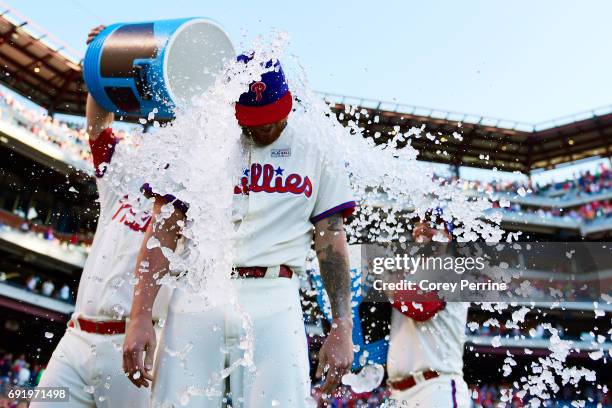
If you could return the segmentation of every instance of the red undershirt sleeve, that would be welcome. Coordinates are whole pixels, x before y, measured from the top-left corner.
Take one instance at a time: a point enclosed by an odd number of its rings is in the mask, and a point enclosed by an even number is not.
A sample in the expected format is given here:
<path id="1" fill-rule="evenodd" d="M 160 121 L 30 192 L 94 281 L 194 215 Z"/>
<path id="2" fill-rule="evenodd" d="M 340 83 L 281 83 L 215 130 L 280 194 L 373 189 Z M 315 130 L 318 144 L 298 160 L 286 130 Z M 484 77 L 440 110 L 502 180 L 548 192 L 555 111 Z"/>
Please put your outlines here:
<path id="1" fill-rule="evenodd" d="M 106 165 L 110 163 L 113 154 L 118 140 L 113 133 L 112 128 L 107 128 L 101 132 L 95 140 L 89 140 L 96 177 L 103 177 L 104 173 L 106 169 Z"/>

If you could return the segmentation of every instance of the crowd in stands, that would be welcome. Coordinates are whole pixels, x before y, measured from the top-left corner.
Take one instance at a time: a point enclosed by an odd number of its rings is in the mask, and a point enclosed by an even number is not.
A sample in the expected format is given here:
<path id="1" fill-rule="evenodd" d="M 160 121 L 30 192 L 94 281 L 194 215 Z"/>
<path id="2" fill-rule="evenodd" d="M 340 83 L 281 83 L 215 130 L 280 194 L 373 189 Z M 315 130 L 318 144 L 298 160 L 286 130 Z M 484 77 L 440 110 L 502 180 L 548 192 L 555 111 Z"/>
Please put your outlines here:
<path id="1" fill-rule="evenodd" d="M 46 241 L 64 251 L 88 250 L 91 244 L 91 234 L 84 234 L 79 235 L 75 234 L 61 234 L 57 233 L 50 227 L 41 226 L 30 221 L 26 218 L 21 218 L 25 215 L 20 213 L 12 214 L 0 209 L 0 232 L 5 231 L 17 231 Z M 73 291 L 68 283 L 55 280 L 48 277 L 35 274 L 24 276 L 20 273 L 0 270 L 0 283 L 3 283 L 22 288 L 30 292 L 53 298 L 70 303 L 74 303 L 74 296 Z"/>
<path id="2" fill-rule="evenodd" d="M 0 351 L 0 408 L 27 408 L 28 404 L 27 400 L 21 400 L 17 401 L 6 396 L 10 387 L 31 388 L 37 386 L 42 375 L 45 369 L 43 365 L 30 362 L 23 353 L 15 357 L 12 353 L 9 353 Z"/>
<path id="3" fill-rule="evenodd" d="M 25 289 L 33 293 L 37 293 L 47 297 L 50 297 L 70 303 L 74 303 L 74 300 L 70 286 L 66 283 L 56 284 L 51 278 L 44 278 L 44 279 L 37 275 L 30 275 L 25 282 Z"/>
<path id="4" fill-rule="evenodd" d="M 11 213 L 7 211 L 0 209 L 0 230 L 7 229 L 18 230 L 25 234 L 30 234 L 63 247 L 67 250 L 71 250 L 77 247 L 87 249 L 90 247 L 93 239 L 93 232 L 84 230 L 79 233 L 74 233 L 70 234 L 57 232 L 50 226 L 37 223 L 28 218 L 26 214 L 20 210 L 16 210 Z"/>
<path id="5" fill-rule="evenodd" d="M 65 282 L 54 281 L 50 278 L 33 274 L 29 276 L 24 276 L 19 273 L 13 273 L 0 270 L 0 283 L 4 283 L 22 288 L 34 293 L 49 297 L 70 303 L 74 303 L 73 289 Z M 39 227 L 35 229 L 28 223 L 24 221 L 21 225 L 18 230 L 25 234 L 27 234 L 48 242 L 64 251 L 88 250 L 91 244 L 91 239 L 83 240 L 77 239 L 76 233 L 68 240 L 62 239 L 57 236 L 51 228 Z M 16 230 L 13 226 L 5 223 L 0 218 L 0 232 L 4 230 Z"/>
<path id="6" fill-rule="evenodd" d="M 4 230 L 9 230 L 13 231 L 18 230 L 22 233 L 37 237 L 39 239 L 49 242 L 65 251 L 71 251 L 81 248 L 87 250 L 91 243 L 91 239 L 90 235 L 80 236 L 76 234 L 69 235 L 63 234 L 58 234 L 51 228 L 38 225 L 27 220 L 27 218 L 21 218 L 22 214 L 7 214 L 6 211 L 0 210 L 0 232 Z M 65 282 L 56 281 L 50 278 L 33 274 L 25 276 L 19 273 L 13 273 L 0 270 L 0 282 L 8 284 L 22 288 L 30 292 L 53 298 L 70 303 L 74 303 L 73 289 Z"/>
<path id="7" fill-rule="evenodd" d="M 502 193 L 510 193 L 514 196 L 529 197 L 549 197 L 552 201 L 550 206 L 538 206 L 515 202 L 503 206 L 505 211 L 534 214 L 543 218 L 548 217 L 559 217 L 572 220 L 590 222 L 599 219 L 612 217 L 612 199 L 596 200 L 579 205 L 564 208 L 556 203 L 563 205 L 563 201 L 592 196 L 596 194 L 612 191 L 612 170 L 601 164 L 596 171 L 585 171 L 575 175 L 573 179 L 557 182 L 539 184 L 530 182 L 508 181 L 495 180 L 491 181 L 478 181 L 471 180 L 459 181 L 455 178 L 448 181 L 457 182 L 466 190 L 472 190 L 487 194 Z M 501 208 L 500 201 L 494 201 L 493 208 Z"/>
<path id="8" fill-rule="evenodd" d="M 10 93 L 0 87 L 0 120 L 13 124 L 26 130 L 40 139 L 51 143 L 57 146 L 75 159 L 90 162 L 92 159 L 85 128 L 82 124 L 55 119 L 47 115 L 44 110 L 27 106 Z M 117 137 L 121 137 L 125 135 L 122 130 L 116 129 Z"/>
<path id="9" fill-rule="evenodd" d="M 500 180 L 485 181 L 475 180 L 466 180 L 462 182 L 465 189 L 476 190 L 487 193 L 497 193 L 502 192 L 517 193 L 522 196 L 531 195 L 548 195 L 557 197 L 559 196 L 563 197 L 565 193 L 576 193 L 579 195 L 586 195 L 595 194 L 612 188 L 612 170 L 601 164 L 595 172 L 587 171 L 578 173 L 571 179 L 558 182 L 540 183 Z"/>
<path id="10" fill-rule="evenodd" d="M 591 384 L 575 387 L 571 385 L 565 385 L 558 394 L 546 401 L 540 401 L 542 405 L 533 405 L 545 408 L 564 408 L 577 407 L 592 408 L 599 407 L 604 408 L 612 406 L 612 399 L 609 391 L 605 392 Z M 510 384 L 484 384 L 470 386 L 473 403 L 473 408 L 497 408 L 501 406 L 508 408 L 519 408 L 526 407 L 531 397 L 520 398 L 517 394 L 517 390 Z M 579 403 L 572 401 L 584 401 L 584 406 Z"/>
<path id="11" fill-rule="evenodd" d="M 575 190 L 581 195 L 586 195 L 595 194 L 612 188 L 612 170 L 602 165 L 594 172 L 587 171 L 577 174 L 573 179 L 541 185 L 536 185 L 536 190 L 541 194 L 549 192 L 556 192 L 560 191 L 567 192 Z"/>
<path id="12" fill-rule="evenodd" d="M 470 325 L 466 326 L 466 334 L 488 337 L 500 336 L 509 338 L 548 339 L 552 336 L 552 332 L 546 328 L 543 324 L 538 324 L 532 327 L 507 327 L 504 323 L 500 323 L 490 324 L 486 323 L 480 324 L 476 327 Z M 552 326 L 554 333 L 558 335 L 561 340 L 577 340 L 594 341 L 594 336 L 588 333 L 568 332 L 560 323 Z"/>
<path id="13" fill-rule="evenodd" d="M 44 370 L 43 366 L 35 363 L 29 362 L 24 354 L 16 355 L 16 356 L 8 352 L 0 352 L 0 389 L 4 388 L 6 385 L 10 385 L 22 387 L 35 387 L 39 382 Z"/>
<path id="14" fill-rule="evenodd" d="M 87 161 L 91 161 L 91 155 L 88 143 L 88 139 L 83 126 L 75 123 L 66 122 L 54 119 L 47 115 L 42 110 L 30 108 L 9 93 L 0 88 L 0 118 L 4 121 L 18 126 L 27 130 L 42 140 L 47 141 L 54 144 L 77 159 Z"/>
<path id="15" fill-rule="evenodd" d="M 579 406 L 587 408 L 604 408 L 612 406 L 611 394 L 590 384 L 578 388 L 568 385 L 562 387 L 558 394 L 546 401 L 540 401 L 542 405 L 532 405 L 544 408 L 567 408 Z M 511 384 L 485 384 L 481 385 L 471 385 L 469 388 L 472 400 L 472 408 L 520 408 L 527 407 L 530 399 L 534 396 L 525 396 L 521 398 Z M 323 396 L 316 387 L 313 391 L 313 396 L 317 402 L 317 406 L 323 408 L 379 408 L 390 395 L 388 388 L 380 386 L 372 391 L 359 394 L 353 393 L 348 387 L 341 387 L 330 396 Z M 575 401 L 584 401 L 584 405 L 577 405 Z"/>
<path id="16" fill-rule="evenodd" d="M 46 276 L 42 276 L 35 274 L 31 274 L 25 277 L 21 274 L 16 272 L 13 273 L 4 271 L 0 271 L 0 283 L 4 283 L 9 285 L 18 287 L 30 292 L 59 300 L 73 304 L 75 299 L 73 291 L 68 283 L 59 281 Z"/>
<path id="17" fill-rule="evenodd" d="M 541 217 L 558 217 L 567 218 L 573 220 L 589 222 L 599 219 L 612 217 L 612 202 L 609 200 L 604 200 L 602 201 L 595 201 L 580 205 L 580 206 L 566 210 L 562 208 L 557 207 L 541 208 L 543 207 L 533 208 L 526 207 L 516 203 L 514 203 L 504 209 L 516 213 L 526 213 L 535 214 Z M 494 202 L 494 208 L 499 208 L 499 202 Z"/>

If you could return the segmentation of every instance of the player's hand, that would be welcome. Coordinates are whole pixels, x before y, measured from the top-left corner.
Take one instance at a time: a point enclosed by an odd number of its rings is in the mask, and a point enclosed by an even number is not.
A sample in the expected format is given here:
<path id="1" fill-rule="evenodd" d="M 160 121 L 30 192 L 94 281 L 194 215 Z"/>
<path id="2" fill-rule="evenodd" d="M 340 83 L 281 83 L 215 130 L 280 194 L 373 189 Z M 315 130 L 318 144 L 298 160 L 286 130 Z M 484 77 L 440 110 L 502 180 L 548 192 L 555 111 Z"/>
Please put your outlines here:
<path id="1" fill-rule="evenodd" d="M 447 231 L 443 229 L 438 229 L 430 227 L 427 222 L 420 222 L 413 228 L 412 235 L 415 242 L 420 243 L 428 243 L 432 241 L 433 237 L 437 235 L 441 237 L 445 237 L 448 242 L 451 238 Z"/>
<path id="2" fill-rule="evenodd" d="M 150 317 L 133 319 L 129 322 L 123 346 L 123 368 L 130 381 L 140 388 L 142 386 L 146 388 L 153 379 L 152 375 L 153 361 L 156 345 L 156 336 L 152 321 Z"/>
<path id="3" fill-rule="evenodd" d="M 100 32 L 106 28 L 106 26 L 104 25 L 99 25 L 99 26 L 92 28 L 88 34 L 87 41 L 86 39 L 86 44 L 90 44 L 93 40 Z"/>
<path id="4" fill-rule="evenodd" d="M 323 393 L 330 394 L 340 383 L 343 375 L 350 371 L 353 360 L 352 323 L 349 317 L 344 319 L 333 319 L 332 327 L 319 353 L 319 362 L 316 374 L 317 378 L 322 378 L 325 374 L 325 381 L 322 387 Z"/>

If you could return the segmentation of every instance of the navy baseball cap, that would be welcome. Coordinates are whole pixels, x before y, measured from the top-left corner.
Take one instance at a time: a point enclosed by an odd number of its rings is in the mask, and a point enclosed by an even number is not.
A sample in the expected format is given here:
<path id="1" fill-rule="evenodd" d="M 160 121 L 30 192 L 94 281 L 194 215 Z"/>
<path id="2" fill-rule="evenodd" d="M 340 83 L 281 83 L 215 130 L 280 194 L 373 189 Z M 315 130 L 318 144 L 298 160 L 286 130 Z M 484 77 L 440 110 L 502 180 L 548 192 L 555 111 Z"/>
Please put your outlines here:
<path id="1" fill-rule="evenodd" d="M 241 95 L 235 106 L 235 111 L 236 117 L 240 125 L 245 126 L 260 126 L 277 122 L 287 117 L 291 111 L 292 107 L 292 96 L 289 90 L 285 76 L 280 63 L 278 60 L 272 60 L 265 63 L 265 68 L 274 68 L 263 74 L 261 80 L 252 82 L 249 86 L 249 90 Z M 254 58 L 251 56 L 243 55 L 237 56 L 237 60 L 246 64 Z"/>

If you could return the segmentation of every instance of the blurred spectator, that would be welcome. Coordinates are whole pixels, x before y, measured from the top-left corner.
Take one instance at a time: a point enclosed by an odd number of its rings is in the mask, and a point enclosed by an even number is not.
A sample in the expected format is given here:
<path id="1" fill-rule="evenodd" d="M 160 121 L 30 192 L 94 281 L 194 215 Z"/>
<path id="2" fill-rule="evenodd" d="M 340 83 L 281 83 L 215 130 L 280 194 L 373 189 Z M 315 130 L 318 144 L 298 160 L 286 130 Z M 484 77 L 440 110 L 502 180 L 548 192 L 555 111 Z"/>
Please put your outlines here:
<path id="1" fill-rule="evenodd" d="M 40 279 L 38 276 L 32 275 L 31 275 L 26 282 L 26 288 L 27 290 L 32 292 L 36 292 L 36 288 Z"/>
<path id="2" fill-rule="evenodd" d="M 30 230 L 29 223 L 27 221 L 23 221 L 23 222 L 20 227 L 20 229 L 22 232 L 26 232 Z"/>
<path id="3" fill-rule="evenodd" d="M 30 364 L 26 363 L 22 366 L 21 366 L 18 372 L 17 381 L 17 385 L 22 387 L 30 385 L 31 371 L 30 373 L 29 365 Z"/>
<path id="4" fill-rule="evenodd" d="M 9 382 L 11 377 L 11 371 L 13 358 L 12 354 L 9 353 L 4 355 L 0 359 L 0 385 L 4 384 Z"/>
<path id="5" fill-rule="evenodd" d="M 51 241 L 54 239 L 54 233 L 52 228 L 50 227 L 48 227 L 45 231 L 43 235 L 44 237 L 44 239 Z"/>
<path id="6" fill-rule="evenodd" d="M 42 285 L 41 293 L 45 296 L 51 297 L 55 288 L 55 287 L 54 283 L 50 280 L 46 280 Z"/>
<path id="7" fill-rule="evenodd" d="M 70 301 L 70 289 L 68 285 L 66 284 L 64 284 L 61 288 L 59 292 L 59 298 L 64 301 Z"/>
<path id="8" fill-rule="evenodd" d="M 37 365 L 37 370 L 33 373 L 35 374 L 33 377 L 32 381 L 32 385 L 35 386 L 39 384 L 42 376 L 45 370 L 45 367 L 40 365 Z"/>

